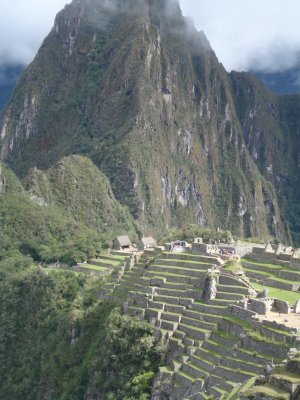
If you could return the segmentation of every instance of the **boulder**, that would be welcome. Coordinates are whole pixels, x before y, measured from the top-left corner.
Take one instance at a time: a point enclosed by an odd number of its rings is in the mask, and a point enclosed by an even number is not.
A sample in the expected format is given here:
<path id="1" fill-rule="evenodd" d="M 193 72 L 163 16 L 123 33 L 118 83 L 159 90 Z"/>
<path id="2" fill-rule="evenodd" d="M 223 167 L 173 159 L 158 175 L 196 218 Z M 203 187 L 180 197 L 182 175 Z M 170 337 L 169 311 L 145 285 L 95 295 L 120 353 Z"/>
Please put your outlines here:
<path id="1" fill-rule="evenodd" d="M 208 301 L 212 300 L 216 298 L 217 290 L 217 282 L 216 277 L 212 276 L 208 276 L 205 281 L 205 283 L 202 298 L 203 301 Z"/>
<path id="2" fill-rule="evenodd" d="M 273 305 L 273 310 L 278 312 L 279 313 L 285 314 L 289 314 L 291 310 L 291 308 L 289 302 L 277 299 L 275 299 Z"/>
<path id="3" fill-rule="evenodd" d="M 248 310 L 252 311 L 258 314 L 259 315 L 265 315 L 270 311 L 271 307 L 271 306 L 270 302 L 266 301 L 251 299 L 250 299 L 248 303 Z"/>
<path id="4" fill-rule="evenodd" d="M 294 307 L 294 312 L 298 314 L 300 314 L 300 300 L 297 300 L 297 301 Z"/>

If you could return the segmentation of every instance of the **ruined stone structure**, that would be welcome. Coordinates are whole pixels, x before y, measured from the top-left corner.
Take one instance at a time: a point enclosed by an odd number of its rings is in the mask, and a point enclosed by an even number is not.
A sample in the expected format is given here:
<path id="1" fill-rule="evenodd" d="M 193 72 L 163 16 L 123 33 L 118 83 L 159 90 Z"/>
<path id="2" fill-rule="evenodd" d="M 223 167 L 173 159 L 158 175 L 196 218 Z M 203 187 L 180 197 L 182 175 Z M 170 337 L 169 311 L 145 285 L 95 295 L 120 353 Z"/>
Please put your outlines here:
<path id="1" fill-rule="evenodd" d="M 266 313 L 273 311 L 284 313 L 295 312 L 287 302 L 271 298 L 259 298 L 248 278 L 244 275 L 236 276 L 224 266 L 224 262 L 219 257 L 205 254 L 165 252 L 160 251 L 145 251 L 139 260 L 130 264 L 116 280 L 108 281 L 105 298 L 116 301 L 123 300 L 123 311 L 146 321 L 154 326 L 156 340 L 162 340 L 168 348 L 167 363 L 155 377 L 151 400 L 226 399 L 233 392 L 245 385 L 250 379 L 257 386 L 256 376 L 265 376 L 262 385 L 268 384 L 273 380 L 274 358 L 278 361 L 286 359 L 290 348 L 300 349 L 299 334 L 297 328 L 290 328 L 283 323 L 263 318 Z"/>
<path id="2" fill-rule="evenodd" d="M 300 257 L 299 250 L 295 250 L 290 247 L 284 247 L 282 244 L 278 245 L 272 245 L 268 244 L 264 249 L 260 247 L 253 247 L 252 252 L 247 254 L 248 257 L 258 262 L 267 262 L 279 265 L 288 266 L 292 268 L 299 269 L 300 271 Z"/>
<path id="3" fill-rule="evenodd" d="M 273 356 L 283 360 L 296 339 L 293 332 L 283 326 L 266 321 L 262 322 L 254 318 L 258 310 L 252 311 L 247 305 L 251 301 L 256 304 L 265 303 L 260 299 L 255 299 L 256 294 L 251 284 L 243 277 L 235 276 L 222 267 L 218 257 L 203 255 L 172 253 L 155 253 L 146 251 L 138 263 L 125 273 L 113 293 L 118 292 L 118 285 L 128 285 L 128 294 L 123 306 L 125 311 L 149 322 L 155 327 L 155 338 L 163 340 L 168 347 L 168 364 L 161 368 L 155 379 L 152 396 L 152 400 L 206 399 L 209 395 L 216 399 L 225 398 L 237 386 L 256 376 L 264 374 L 267 364 L 272 363 Z M 268 309 L 275 303 L 273 298 Z"/>

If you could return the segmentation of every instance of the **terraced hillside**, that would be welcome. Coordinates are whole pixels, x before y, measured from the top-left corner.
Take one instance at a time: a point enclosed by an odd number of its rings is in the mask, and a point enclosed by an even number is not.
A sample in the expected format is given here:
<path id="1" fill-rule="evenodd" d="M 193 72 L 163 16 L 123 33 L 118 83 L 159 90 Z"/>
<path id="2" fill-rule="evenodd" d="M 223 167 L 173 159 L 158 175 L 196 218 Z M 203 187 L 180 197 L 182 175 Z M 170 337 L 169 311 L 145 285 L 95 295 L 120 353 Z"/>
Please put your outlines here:
<path id="1" fill-rule="evenodd" d="M 255 261 L 251 259 L 242 259 L 242 265 L 247 275 L 253 283 L 272 289 L 272 288 L 290 292 L 294 292 L 298 292 L 300 288 L 300 270 L 296 270 L 292 268 L 287 265 L 283 265 L 259 262 Z M 291 293 L 289 293 L 288 296 L 293 299 L 298 297 L 299 299 L 300 295 L 293 297 Z M 280 294 L 278 291 L 275 293 Z"/>
<path id="2" fill-rule="evenodd" d="M 282 361 L 286 356 L 289 349 L 297 339 L 290 331 L 266 322 L 262 323 L 252 318 L 255 313 L 238 308 L 235 303 L 246 296 L 250 297 L 256 294 L 252 286 L 245 276 L 237 277 L 222 267 L 220 273 L 216 272 L 216 266 L 222 265 L 222 260 L 216 257 L 187 254 L 165 253 L 154 254 L 147 251 L 133 268 L 125 272 L 111 291 L 111 296 L 120 300 L 127 299 L 124 304 L 125 311 L 148 321 L 156 328 L 156 336 L 168 344 L 168 364 L 161 369 L 155 380 L 152 399 L 161 399 L 166 398 L 171 400 L 194 399 L 225 399 L 237 392 L 249 380 L 263 374 L 268 364 Z M 217 282 L 215 297 L 207 302 L 203 300 L 204 287 L 212 276 Z"/>
<path id="3" fill-rule="evenodd" d="M 87 263 L 80 263 L 76 266 L 72 268 L 74 269 L 83 272 L 89 273 L 93 273 L 107 275 L 118 272 L 122 269 L 128 258 L 128 255 L 108 254 L 103 254 L 94 259 L 90 259 Z"/>

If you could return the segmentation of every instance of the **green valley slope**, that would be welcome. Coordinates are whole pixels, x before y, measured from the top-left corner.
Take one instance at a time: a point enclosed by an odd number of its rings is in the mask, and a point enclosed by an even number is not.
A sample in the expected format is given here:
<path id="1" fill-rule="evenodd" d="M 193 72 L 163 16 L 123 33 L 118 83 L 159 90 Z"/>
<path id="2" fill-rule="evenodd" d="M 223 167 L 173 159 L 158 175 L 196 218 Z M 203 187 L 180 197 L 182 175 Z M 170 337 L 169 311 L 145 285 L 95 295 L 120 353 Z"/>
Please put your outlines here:
<path id="1" fill-rule="evenodd" d="M 104 246 L 110 246 L 114 235 L 130 232 L 134 239 L 136 232 L 132 219 L 128 211 L 115 200 L 107 180 L 91 162 L 83 157 L 72 156 L 64 159 L 50 171 L 43 173 L 37 170 L 32 170 L 26 180 L 28 192 L 25 190 L 20 182 L 6 166 L 0 166 L 0 217 L 1 225 L 0 262 L 9 264 L 8 259 L 31 256 L 35 261 L 52 262 L 59 260 L 72 265 L 77 262 L 96 256 Z M 54 173 L 55 181 L 51 181 Z"/>

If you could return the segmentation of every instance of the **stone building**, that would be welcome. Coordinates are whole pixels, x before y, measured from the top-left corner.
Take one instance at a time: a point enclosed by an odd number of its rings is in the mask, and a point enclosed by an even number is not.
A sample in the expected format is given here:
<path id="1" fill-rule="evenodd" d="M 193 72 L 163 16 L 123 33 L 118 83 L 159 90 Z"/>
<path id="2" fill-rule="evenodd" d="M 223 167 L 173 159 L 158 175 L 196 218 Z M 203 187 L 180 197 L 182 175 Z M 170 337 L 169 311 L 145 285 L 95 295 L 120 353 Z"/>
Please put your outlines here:
<path id="1" fill-rule="evenodd" d="M 126 235 L 122 236 L 120 236 L 115 238 L 113 242 L 113 249 L 116 250 L 130 250 L 132 244 L 128 236 Z"/>
<path id="2" fill-rule="evenodd" d="M 137 245 L 138 251 L 143 251 L 147 249 L 154 249 L 156 245 L 156 242 L 154 238 L 150 237 L 143 237 L 145 238 L 141 238 Z"/>

